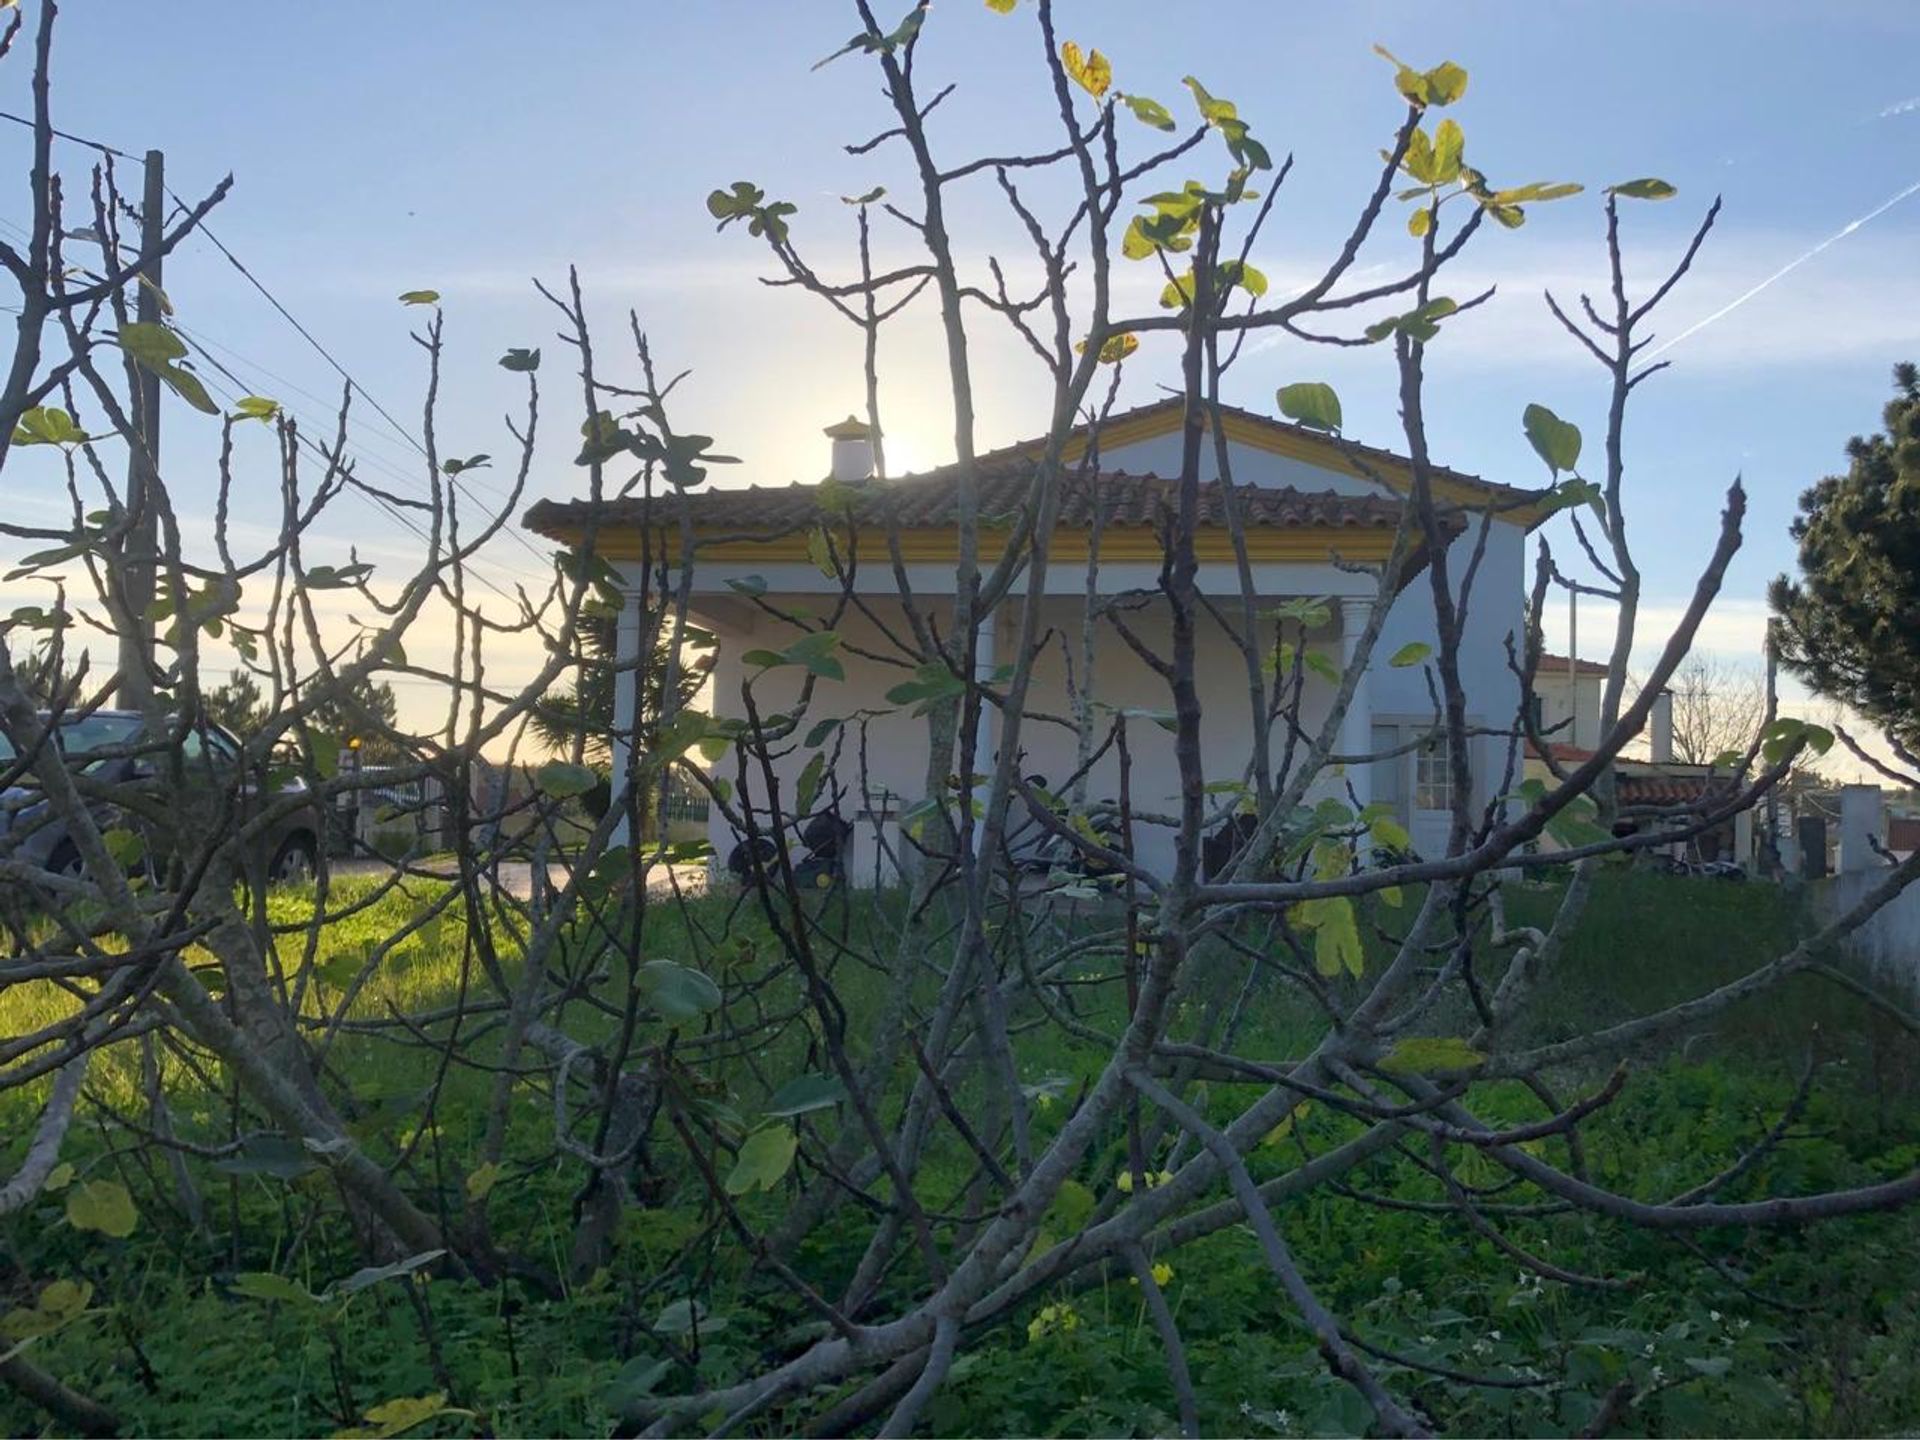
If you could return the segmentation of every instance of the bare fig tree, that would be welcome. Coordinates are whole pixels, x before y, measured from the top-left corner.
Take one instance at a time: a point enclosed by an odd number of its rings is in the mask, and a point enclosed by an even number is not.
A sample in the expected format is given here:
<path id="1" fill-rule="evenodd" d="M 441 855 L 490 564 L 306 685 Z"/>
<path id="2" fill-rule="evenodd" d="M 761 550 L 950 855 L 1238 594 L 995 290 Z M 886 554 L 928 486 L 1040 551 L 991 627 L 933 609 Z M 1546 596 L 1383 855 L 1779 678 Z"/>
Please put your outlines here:
<path id="1" fill-rule="evenodd" d="M 560 450 L 580 478 L 571 543 L 539 593 L 490 589 L 478 560 L 518 518 L 550 421 L 553 344 L 501 357 L 518 398 L 488 504 L 436 425 L 447 322 L 432 291 L 411 292 L 425 374 L 418 472 L 406 488 L 361 473 L 348 442 L 354 391 L 320 434 L 265 397 L 212 398 L 210 373 L 174 326 L 131 318 L 144 257 L 121 237 L 123 177 L 104 161 L 74 197 L 54 169 L 48 65 L 56 6 L 37 12 L 31 244 L 0 254 L 21 292 L 19 339 L 0 411 L 0 463 L 32 445 L 71 504 L 65 525 L 0 524 L 59 599 L 13 615 L 0 648 L 0 718 L 17 805 L 0 846 L 8 943 L 0 986 L 57 989 L 56 1017 L 0 1042 L 0 1086 L 33 1096 L 38 1120 L 0 1212 L 44 1195 L 85 1104 L 144 1167 L 85 1174 L 78 1223 L 115 1232 L 159 1206 L 217 1228 L 203 1187 L 233 1165 L 323 1175 L 332 1197 L 312 1223 L 348 1236 L 377 1279 L 424 1269 L 557 1297 L 630 1259 L 623 1218 L 678 1205 L 701 1223 L 626 1296 L 628 1353 L 654 1360 L 617 1406 L 628 1428 L 912 1433 L 966 1351 L 1103 1279 L 1137 1281 L 1184 1433 L 1201 1424 L 1180 1324 L 1156 1266 L 1201 1238 L 1245 1225 L 1306 1344 L 1388 1434 L 1430 1431 L 1418 1384 L 1561 1386 L 1562 1377 L 1436 1373 L 1327 1304 L 1292 1203 L 1418 1204 L 1551 1286 L 1624 1283 L 1567 1269 L 1522 1238 L 1542 1211 L 1672 1234 L 1836 1219 L 1920 1199 L 1920 1173 L 1865 1188 L 1752 1200 L 1741 1187 L 1791 1119 L 1684 1191 L 1652 1199 L 1608 1185 L 1587 1165 L 1581 1127 L 1633 1086 L 1626 1064 L 1816 962 L 1920 870 L 1909 858 L 1848 914 L 1720 988 L 1557 1041 L 1528 1023 L 1610 857 L 1697 833 L 1758 802 L 1825 733 L 1765 711 L 1734 766 L 1735 785 L 1616 838 L 1611 768 L 1681 671 L 1739 544 L 1746 500 L 1736 483 L 1675 629 L 1644 634 L 1625 434 L 1649 319 L 1690 268 L 1719 208 L 1652 290 L 1628 286 L 1621 231 L 1634 205 L 1673 193 L 1650 178 L 1606 190 L 1599 287 L 1552 310 L 1601 369 L 1599 460 L 1583 469 L 1581 431 L 1538 407 L 1525 420 L 1552 485 L 1464 500 L 1430 454 L 1428 362 L 1492 295 L 1448 293 L 1467 247 L 1580 186 L 1493 181 L 1448 111 L 1468 86 L 1461 66 L 1389 64 L 1398 110 L 1342 240 L 1283 296 L 1249 259 L 1286 202 L 1288 171 L 1233 103 L 1188 80 L 1195 118 L 1120 87 L 1125 69 L 1057 34 L 1052 0 L 991 5 L 1053 103 L 1058 129 L 1020 153 L 963 154 L 924 75 L 935 30 L 925 3 L 890 24 L 856 0 L 857 31 L 834 59 L 878 82 L 891 114 L 852 154 L 898 156 L 911 186 L 854 202 L 845 268 L 813 254 L 796 207 L 743 180 L 709 203 L 764 244 L 774 282 L 810 293 L 864 338 L 867 426 L 883 437 L 882 360 L 893 320 L 915 305 L 937 317 L 951 395 L 952 594 L 918 593 L 884 461 L 860 495 L 826 486 L 800 523 L 831 593 L 807 614 L 742 585 L 766 647 L 721 663 L 710 702 L 683 681 L 713 640 L 696 618 L 697 523 L 714 442 L 673 422 L 678 397 L 634 316 L 614 353 L 596 343 L 579 277 L 547 288 L 569 377 Z M 1259 593 L 1221 387 L 1253 339 L 1366 348 L 1395 380 L 1410 489 L 1385 512 L 1385 558 L 1341 563 L 1356 586 L 1339 664 L 1310 646 L 1325 605 Z M 1516 505 L 1565 515 L 1576 550 L 1541 548 L 1523 618 L 1503 646 L 1516 697 L 1530 690 L 1550 596 L 1573 585 L 1618 607 L 1596 747 L 1543 786 L 1520 782 L 1530 714 L 1474 717 L 1462 663 L 1493 524 Z M 852 663 L 897 671 L 892 711 L 917 713 L 928 744 L 923 790 L 874 838 L 900 882 L 869 897 L 808 869 L 797 830 L 825 804 L 864 793 L 869 723 L 834 698 Z M 1102 528 L 1100 447 L 1130 355 L 1178 356 L 1178 458 L 1153 495 L 1151 579 L 1051 547 L 1063 512 Z M 1421 855 L 1353 779 L 1382 756 L 1346 722 L 1367 675 L 1390 662 L 1423 667 L 1430 706 L 1413 744 L 1447 780 L 1444 834 Z M 282 889 L 267 842 L 317 815 L 433 804 L 435 839 L 396 856 L 316 842 L 310 892 Z M 221 434 L 213 505 L 135 452 L 143 375 Z M 1040 441 L 1010 457 L 985 451 L 973 398 L 989 332 L 1031 355 Z M 394 763 L 359 767 L 320 721 L 381 675 L 432 684 L 445 706 L 433 723 L 370 723 Z M 783 1324 L 723 1374 L 701 1360 L 720 1275 L 750 1273 Z M 696 788 L 739 840 L 738 891 L 697 896 L 688 863 L 726 859 L 662 834 L 670 796 Z M 216 639 L 254 675 L 267 717 L 233 754 L 206 722 L 201 677 Z M 403 1115 L 374 1116 L 341 1064 L 344 1045 L 392 1047 L 431 1072 Z M 413 566 L 390 574 L 328 546 L 328 516 L 366 502 L 413 535 Z M 1338 396 L 1305 377 L 1274 402 L 1369 477 L 1380 454 L 1342 437 Z M 494 1218 L 493 1196 L 548 1172 L 568 1177 L 564 1234 Z M 453 988 L 426 1004 L 367 1003 L 423 949 L 451 952 Z M 1027 1083 L 1019 1053 L 1040 1033 L 1084 1056 L 1086 1083 L 1056 1096 Z M 1380 654 L 1389 607 L 1410 586 L 1430 598 L 1437 640 L 1425 653 Z M 606 728 L 551 726 L 550 694 L 595 674 L 615 692 Z M 41 1368 L 4 1376 L 75 1427 L 101 1425 L 88 1400 Z M 1002 205 L 1029 249 L 976 267 L 966 220 Z M 1255 1012 L 1283 1002 L 1314 1016 L 1312 1039 L 1281 1054 L 1253 1040 Z M 278 496 L 278 534 L 250 550 L 228 517 L 239 487 Z M 1077 770 L 1039 783 L 1022 769 L 1023 736 L 1069 733 Z M 1152 671 L 1160 703 L 1117 706 L 1098 678 L 1115 653 Z M 1231 594 L 1201 588 L 1202 495 L 1241 583 Z M 1164 814 L 1144 801 L 1136 758 L 1146 734 L 1171 734 Z M 1343 1139 L 1268 1148 L 1307 1104 L 1341 1118 Z M 1559 879 L 1549 924 L 1509 923 L 1514 884 Z M 169 1113 L 170 1076 L 224 1098 L 217 1127 Z M 1206 754 L 1203 715 L 1243 710 L 1249 753 Z M 142 704 L 112 739 L 81 746 L 133 670 Z M 247 1264 L 243 1298 L 285 1298 L 284 1255 Z M 1535 1120 L 1496 1123 L 1488 1097 L 1515 1081 L 1539 1101 Z M 505 636 L 536 639 L 542 660 L 509 680 L 496 658 Z M 406 918 L 357 947 L 338 937 L 400 897 Z M 1362 1175 L 1420 1174 L 1427 1197 L 1398 1202 Z M 1233 684 L 1205 681 L 1197 656 L 1224 634 Z M 1043 622 L 1043 599 L 1085 597 L 1071 634 Z M 1590 1398 L 1597 1430 L 1636 1396 L 1632 1384 Z M 169 226 L 173 247 L 224 197 L 224 185 Z M 88 1077 L 133 1062 L 137 1101 Z M 27 656 L 61 681 L 37 699 L 20 681 Z M 479 1117 L 469 1144 L 438 1123 L 458 1104 Z M 129 606 L 128 576 L 153 573 L 154 604 Z M 982 510 L 987 480 L 1014 485 L 1011 509 Z M 1628 658 L 1659 651 L 1637 685 Z"/>

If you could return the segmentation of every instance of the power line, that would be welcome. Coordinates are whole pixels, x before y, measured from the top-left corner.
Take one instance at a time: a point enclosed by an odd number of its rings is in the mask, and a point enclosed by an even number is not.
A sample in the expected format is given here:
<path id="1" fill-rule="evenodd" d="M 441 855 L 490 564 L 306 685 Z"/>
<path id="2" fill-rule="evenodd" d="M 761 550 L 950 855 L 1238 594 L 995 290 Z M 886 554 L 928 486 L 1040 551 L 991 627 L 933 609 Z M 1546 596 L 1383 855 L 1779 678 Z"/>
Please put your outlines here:
<path id="1" fill-rule="evenodd" d="M 205 237 L 215 248 L 348 385 L 359 393 L 401 438 L 424 458 L 428 454 L 422 442 L 395 418 L 371 391 L 353 376 L 317 338 L 209 227 L 203 216 L 192 232 Z M 135 156 L 105 142 L 49 127 L 51 134 L 113 156 L 134 161 Z M 547 557 L 515 527 L 502 527 L 524 549 L 544 566 Z M 10 112 L 0 111 L 0 117 L 30 129 L 38 129 L 36 121 Z M 451 488 L 473 499 L 470 489 L 454 474 L 445 475 Z M 169 187 L 165 193 L 181 211 L 191 208 Z M 490 485 L 482 487 L 504 502 L 506 496 Z M 401 475 L 398 471 L 387 466 L 388 474 Z M 402 476 L 410 483 L 419 483 L 415 478 Z M 223 346 L 237 357 L 238 352 Z M 264 366 L 254 367 L 270 373 Z M 24 227 L 15 227 L 25 234 Z"/>

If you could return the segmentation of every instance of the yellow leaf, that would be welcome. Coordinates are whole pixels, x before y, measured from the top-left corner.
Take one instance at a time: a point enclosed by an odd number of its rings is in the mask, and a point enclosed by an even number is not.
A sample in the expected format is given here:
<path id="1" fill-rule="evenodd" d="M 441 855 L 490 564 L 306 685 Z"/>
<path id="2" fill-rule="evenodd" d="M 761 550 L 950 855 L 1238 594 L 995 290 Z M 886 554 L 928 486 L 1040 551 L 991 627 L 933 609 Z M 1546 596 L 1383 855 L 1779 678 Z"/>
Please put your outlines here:
<path id="1" fill-rule="evenodd" d="M 1102 364 L 1115 364 L 1133 354 L 1139 347 L 1138 336 L 1130 332 L 1122 332 L 1111 337 L 1102 344 L 1097 360 Z M 1075 345 L 1076 353 L 1084 353 L 1088 343 L 1083 340 Z"/>
<path id="2" fill-rule="evenodd" d="M 1428 1074 L 1473 1070 L 1485 1063 L 1485 1055 L 1473 1048 L 1463 1037 L 1417 1037 L 1402 1038 L 1380 1061 L 1379 1068 L 1390 1073 L 1405 1074 Z"/>
<path id="3" fill-rule="evenodd" d="M 1262 1145 L 1278 1145 L 1286 1139 L 1311 1109 L 1311 1100 L 1302 1100 L 1277 1124 L 1262 1139 Z"/>
<path id="4" fill-rule="evenodd" d="M 1097 100 L 1106 93 L 1112 82 L 1112 67 L 1106 57 L 1096 49 L 1083 56 L 1080 47 L 1074 41 L 1065 41 L 1061 47 L 1061 57 L 1063 65 L 1070 77 Z"/>
<path id="5" fill-rule="evenodd" d="M 1431 212 L 1424 207 L 1415 211 L 1409 216 L 1408 225 L 1409 234 L 1415 237 L 1421 237 L 1427 234 L 1431 226 Z"/>
<path id="6" fill-rule="evenodd" d="M 419 1397 L 402 1397 L 382 1403 L 366 1412 L 367 1426 L 334 1432 L 337 1440 L 352 1436 L 354 1440 L 387 1440 L 449 1411 L 445 1393 L 437 1392 Z"/>
<path id="7" fill-rule="evenodd" d="M 985 0 L 987 7 L 995 12 L 1003 15 L 1012 13 L 1016 6 L 1018 0 Z"/>
<path id="8" fill-rule="evenodd" d="M 126 1187 L 116 1180 L 87 1181 L 73 1188 L 66 1202 L 67 1219 L 75 1228 L 94 1230 L 116 1238 L 124 1238 L 132 1233 L 137 1223 L 138 1212 Z"/>
<path id="9" fill-rule="evenodd" d="M 468 1198 L 475 1202 L 483 1202 L 503 1175 L 503 1168 L 499 1163 L 489 1161 L 478 1167 L 468 1175 L 465 1186 Z"/>
<path id="10" fill-rule="evenodd" d="M 90 1282 L 62 1279 L 51 1282 L 42 1289 L 37 1302 L 40 1310 L 61 1320 L 70 1319 L 83 1311 L 94 1293 L 94 1288 Z"/>
<path id="11" fill-rule="evenodd" d="M 54 1167 L 45 1180 L 43 1188 L 47 1191 L 52 1192 L 61 1190 L 71 1183 L 75 1174 L 74 1166 L 67 1162 L 62 1162 Z"/>

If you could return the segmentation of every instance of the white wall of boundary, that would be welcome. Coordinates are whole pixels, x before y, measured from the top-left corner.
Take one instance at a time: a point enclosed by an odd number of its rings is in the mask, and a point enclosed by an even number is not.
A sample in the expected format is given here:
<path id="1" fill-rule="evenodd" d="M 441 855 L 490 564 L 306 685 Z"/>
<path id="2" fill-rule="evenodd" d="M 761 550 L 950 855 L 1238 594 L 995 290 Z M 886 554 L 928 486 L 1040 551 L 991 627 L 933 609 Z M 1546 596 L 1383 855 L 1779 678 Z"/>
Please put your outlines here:
<path id="1" fill-rule="evenodd" d="M 1920 1000 L 1920 883 L 1908 887 L 1852 934 L 1847 948 L 1867 969 L 1869 978 L 1910 1000 Z M 1848 912 L 1885 879 L 1885 867 L 1844 872 L 1808 885 L 1808 898 L 1821 922 L 1831 921 Z"/>

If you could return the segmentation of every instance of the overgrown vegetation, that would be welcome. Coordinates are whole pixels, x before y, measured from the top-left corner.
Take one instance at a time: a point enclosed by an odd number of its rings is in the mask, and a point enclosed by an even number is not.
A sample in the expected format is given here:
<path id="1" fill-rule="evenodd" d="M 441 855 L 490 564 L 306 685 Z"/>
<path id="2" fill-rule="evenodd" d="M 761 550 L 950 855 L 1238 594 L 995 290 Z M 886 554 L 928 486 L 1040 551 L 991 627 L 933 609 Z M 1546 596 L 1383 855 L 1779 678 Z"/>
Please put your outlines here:
<path id="1" fill-rule="evenodd" d="M 451 1411 L 420 1434 L 605 1432 L 644 1389 L 714 1383 L 798 1342 L 809 1316 L 717 1232 L 723 1218 L 701 1177 L 662 1157 L 643 1159 L 610 1262 L 557 1292 L 491 1287 L 417 1271 L 351 1289 L 364 1265 L 316 1158 L 264 1139 L 203 1161 L 214 1224 L 193 1226 L 163 1164 L 82 1116 L 58 1188 L 6 1223 L 8 1343 L 44 1327 L 33 1313 L 50 1284 L 90 1286 L 85 1305 L 35 1341 L 31 1354 L 114 1409 L 134 1433 L 314 1433 L 347 1426 L 385 1399 L 443 1394 Z M 1472 1433 L 1572 1433 L 1591 1421 L 1590 1395 L 1630 1375 L 1646 1393 L 1622 1427 L 1662 1434 L 1851 1434 L 1891 1428 L 1920 1405 L 1920 1308 L 1903 1274 L 1920 1227 L 1910 1215 L 1756 1242 L 1736 1231 L 1681 1242 L 1563 1214 L 1514 1220 L 1509 1236 L 1561 1268 L 1625 1282 L 1617 1290 L 1551 1283 L 1447 1223 L 1444 1190 L 1413 1156 L 1386 1154 L 1345 1179 L 1377 1202 L 1362 1210 L 1331 1194 L 1305 1195 L 1281 1211 L 1315 1279 L 1368 1341 L 1403 1358 L 1384 1366 L 1446 1429 Z M 1898 1174 L 1920 1154 L 1920 1116 L 1904 1034 L 1846 990 L 1809 976 L 1691 1035 L 1679 1055 L 1636 1066 L 1620 1100 L 1582 1134 L 1593 1174 L 1649 1198 L 1696 1185 L 1790 1108 L 1806 1060 L 1819 1061 L 1824 1083 L 1778 1150 L 1741 1187 L 1753 1196 L 1866 1183 Z M 534 1252 L 567 1248 L 578 1181 L 554 1165 L 538 1109 L 522 1114 L 496 1172 L 483 1162 L 488 1072 L 461 1065 L 435 1087 L 441 1057 L 387 1021 L 443 1008 L 459 994 L 465 946 L 449 926 L 402 948 L 355 997 L 329 1061 L 354 1098 L 353 1128 L 452 1212 L 478 1198 L 497 1243 Z M 929 1414 L 937 1433 L 1156 1434 L 1176 1422 L 1137 1285 L 1116 1270 L 1034 1295 L 1013 1330 L 974 1351 Z M 1588 927 L 1543 996 L 1538 1039 L 1556 1039 L 1737 977 L 1795 929 L 1793 910 L 1773 892 L 1621 872 L 1598 886 Z M 1246 1233 L 1235 1226 L 1155 1260 L 1183 1329 L 1208 1432 L 1287 1435 L 1352 1434 L 1368 1421 L 1287 1318 Z M 333 925 L 313 965 L 315 1027 L 368 951 L 441 895 L 421 881 Z M 713 1101 L 752 1117 L 807 1063 L 813 1039 L 797 1019 L 755 1050 L 707 1069 Z M 1018 1062 L 1044 1134 L 1098 1073 L 1099 1051 L 1049 1030 L 1021 1037 Z M 1356 1124 L 1311 1104 L 1253 1153 L 1262 1180 L 1288 1173 L 1356 1133 Z M 675 960 L 767 944 L 766 926 L 725 896 L 692 905 Z M 1084 1161 L 1047 1224 L 1056 1231 L 1127 1194 L 1125 1154 L 1111 1148 Z M 225 1114 L 223 1077 L 168 1065 L 164 1083 L 181 1130 L 209 1134 Z M 1312 1030 L 1313 1016 L 1271 981 L 1257 995 L 1249 1040 L 1282 1050 Z M 75 1197 L 102 1180 L 126 1185 L 138 1219 L 123 1238 L 73 1223 Z M 136 1045 L 103 1054 L 92 1085 L 105 1103 L 134 1106 L 144 1083 Z M 797 1257 L 817 1276 L 848 1275 L 858 1262 L 859 1227 L 833 1224 Z M 0 1030 L 20 1034 L 69 1001 L 47 984 L 0 996 Z M 928 1157 L 929 1196 L 966 1186 L 974 1159 L 954 1136 Z M 769 1225 L 799 1192 L 796 1172 L 743 1202 L 750 1219 Z M 1119 980 L 1079 988 L 1077 1009 L 1096 1024 L 1125 1008 Z M 1516 1084 L 1488 1104 L 1502 1123 L 1538 1116 L 1538 1103 Z M 583 996 L 568 1028 L 593 1042 L 618 1024 Z M 767 1012 L 791 1012 L 802 996 L 790 975 L 755 996 Z M 1224 1121 L 1249 1087 L 1211 1083 L 1199 1099 Z M 40 1096 L 14 1092 L 0 1127 L 24 1133 Z M 1516 899 L 1523 918 L 1546 918 L 1558 896 L 1547 886 Z M 1675 947 L 1659 954 L 1626 942 L 1652 917 Z M 38 1420 L 20 1400 L 0 1400 L 7 1429 L 32 1432 Z M 864 1012 L 880 989 L 846 973 L 840 991 Z M 278 923 L 296 924 L 312 902 L 289 893 L 273 902 Z M 1501 1190 L 1497 1166 L 1461 1167 L 1461 1180 Z M 1501 1386 L 1465 1385 L 1413 1366 L 1501 1379 Z M 779 1434 L 799 1417 L 774 1409 L 756 1429 Z M 479 1068 L 499 1058 L 483 1041 L 466 1058 Z M 831 1111 L 807 1111 L 793 1125 L 831 1123 Z M 344 906 L 371 891 L 364 881 L 335 898 Z M 1090 956 L 1085 979 L 1111 967 Z"/>

